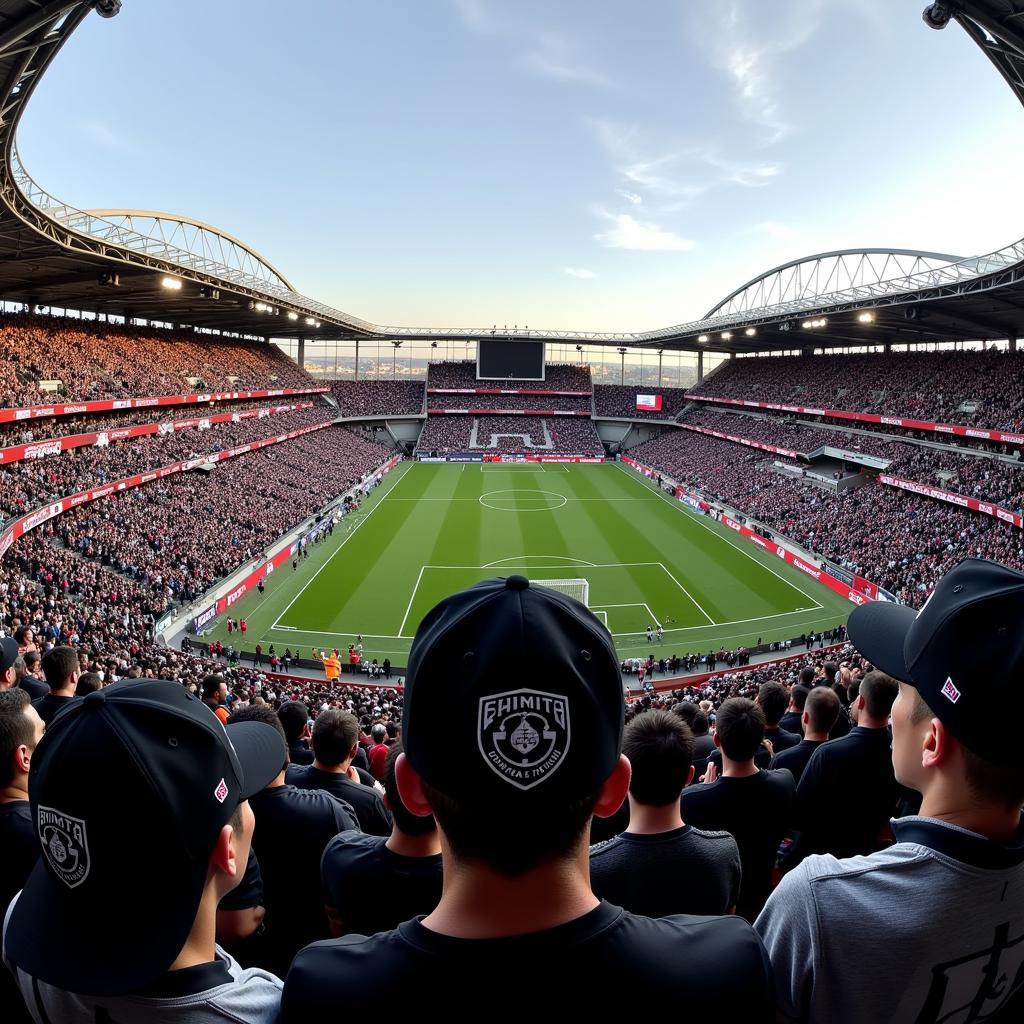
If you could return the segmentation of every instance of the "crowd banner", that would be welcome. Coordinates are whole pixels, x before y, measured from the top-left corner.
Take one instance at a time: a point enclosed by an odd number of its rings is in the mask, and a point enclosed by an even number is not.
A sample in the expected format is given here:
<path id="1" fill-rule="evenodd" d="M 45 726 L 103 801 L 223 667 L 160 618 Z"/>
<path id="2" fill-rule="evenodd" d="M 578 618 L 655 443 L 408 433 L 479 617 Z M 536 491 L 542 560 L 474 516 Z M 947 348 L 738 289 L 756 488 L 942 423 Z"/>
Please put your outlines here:
<path id="1" fill-rule="evenodd" d="M 880 474 L 877 479 L 883 484 L 905 490 L 995 517 L 1020 529 L 1024 528 L 1024 518 L 1019 514 L 991 503 L 938 488 L 886 474 Z"/>
<path id="2" fill-rule="evenodd" d="M 333 420 L 302 428 L 283 434 L 152 470 L 71 495 L 36 509 L 10 523 L 0 536 L 0 558 L 7 552 L 15 540 L 53 518 L 75 507 L 181 472 L 212 464 L 332 426 Z"/>
<path id="3" fill-rule="evenodd" d="M 427 394 L 466 394 L 489 395 L 530 395 L 591 397 L 592 391 L 568 391 L 524 388 L 520 389 L 476 388 L 445 388 L 427 387 Z"/>
<path id="4" fill-rule="evenodd" d="M 907 430 L 919 430 L 961 437 L 965 437 L 1016 445 L 1024 445 L 1024 434 L 912 419 L 903 417 L 832 409 L 799 406 L 721 397 L 714 397 L 688 393 L 685 399 L 712 404 L 722 404 L 812 416 L 821 416 L 851 421 L 898 427 Z"/>
<path id="5" fill-rule="evenodd" d="M 292 388 L 255 390 L 167 396 L 86 401 L 17 408 L 0 408 L 0 423 L 55 417 L 168 406 L 216 403 L 220 402 L 327 393 L 330 388 L 319 387 L 296 389 Z"/>
<path id="6" fill-rule="evenodd" d="M 739 444 L 795 459 L 801 457 L 803 453 L 732 435 L 710 429 L 684 423 L 678 425 L 686 430 L 700 433 Z"/>
<path id="7" fill-rule="evenodd" d="M 234 422 L 284 413 L 313 407 L 313 402 L 297 402 L 265 409 L 257 409 L 220 413 L 204 417 L 181 420 L 157 422 L 41 440 L 0 449 L 0 464 L 7 465 L 21 461 L 48 457 L 74 448 L 88 446 L 104 447 L 112 442 L 156 434 L 166 434 L 188 429 L 206 429 L 215 424 Z"/>

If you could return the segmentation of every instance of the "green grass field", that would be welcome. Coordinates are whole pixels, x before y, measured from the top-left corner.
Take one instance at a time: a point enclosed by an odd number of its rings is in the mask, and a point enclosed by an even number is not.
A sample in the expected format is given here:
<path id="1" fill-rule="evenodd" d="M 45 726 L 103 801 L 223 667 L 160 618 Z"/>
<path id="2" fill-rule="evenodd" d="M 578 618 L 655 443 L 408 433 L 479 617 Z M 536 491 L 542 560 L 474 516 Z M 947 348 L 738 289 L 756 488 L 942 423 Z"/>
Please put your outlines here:
<path id="1" fill-rule="evenodd" d="M 402 666 L 422 616 L 442 597 L 485 578 L 522 573 L 533 579 L 587 579 L 590 607 L 607 623 L 622 656 L 649 652 L 644 629 L 661 624 L 666 633 L 659 652 L 684 654 L 784 638 L 844 622 L 851 606 L 841 597 L 717 523 L 661 493 L 654 485 L 622 465 L 480 464 L 449 465 L 404 463 L 391 473 L 365 503 L 293 570 L 289 562 L 269 577 L 265 595 L 251 594 L 233 608 L 234 616 L 248 619 L 245 649 L 273 642 L 278 651 L 345 648 L 361 633 L 367 658 L 389 658 Z M 225 625 L 219 622 L 210 635 L 230 643 Z"/>

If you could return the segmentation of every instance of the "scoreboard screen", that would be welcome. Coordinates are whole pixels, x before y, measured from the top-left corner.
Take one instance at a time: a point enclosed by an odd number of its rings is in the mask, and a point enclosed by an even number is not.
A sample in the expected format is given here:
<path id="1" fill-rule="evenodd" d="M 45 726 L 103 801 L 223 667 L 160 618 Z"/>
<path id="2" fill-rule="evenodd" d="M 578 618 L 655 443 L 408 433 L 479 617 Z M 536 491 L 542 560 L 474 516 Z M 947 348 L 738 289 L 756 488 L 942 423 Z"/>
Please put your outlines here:
<path id="1" fill-rule="evenodd" d="M 545 377 L 545 346 L 543 341 L 522 341 L 482 339 L 477 342 L 477 378 L 483 380 L 521 379 L 543 381 Z"/>

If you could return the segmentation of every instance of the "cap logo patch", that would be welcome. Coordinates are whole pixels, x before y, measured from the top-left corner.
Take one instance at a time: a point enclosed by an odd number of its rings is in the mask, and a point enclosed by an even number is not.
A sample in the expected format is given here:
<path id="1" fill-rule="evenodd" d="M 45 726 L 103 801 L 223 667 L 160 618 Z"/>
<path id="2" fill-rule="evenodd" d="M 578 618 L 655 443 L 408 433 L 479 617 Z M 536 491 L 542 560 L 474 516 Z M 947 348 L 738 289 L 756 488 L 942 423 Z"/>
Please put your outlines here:
<path id="1" fill-rule="evenodd" d="M 563 696 L 530 689 L 521 689 L 481 698 L 479 702 L 478 731 L 478 747 L 486 763 L 503 780 L 524 791 L 532 788 L 549 776 L 562 764 L 569 747 L 571 735 L 568 700 Z"/>
<path id="2" fill-rule="evenodd" d="M 229 792 L 228 787 L 223 777 L 218 784 L 214 791 L 214 795 L 219 803 L 223 804 L 227 797 Z"/>
<path id="3" fill-rule="evenodd" d="M 948 677 L 941 690 L 942 695 L 944 696 L 954 704 L 957 703 L 961 696 L 961 693 L 952 681 L 951 677 Z"/>
<path id="4" fill-rule="evenodd" d="M 37 827 L 43 853 L 52 872 L 69 888 L 73 889 L 84 882 L 89 873 L 90 867 L 86 825 L 84 820 L 67 815 L 53 808 L 39 806 L 37 813 Z"/>

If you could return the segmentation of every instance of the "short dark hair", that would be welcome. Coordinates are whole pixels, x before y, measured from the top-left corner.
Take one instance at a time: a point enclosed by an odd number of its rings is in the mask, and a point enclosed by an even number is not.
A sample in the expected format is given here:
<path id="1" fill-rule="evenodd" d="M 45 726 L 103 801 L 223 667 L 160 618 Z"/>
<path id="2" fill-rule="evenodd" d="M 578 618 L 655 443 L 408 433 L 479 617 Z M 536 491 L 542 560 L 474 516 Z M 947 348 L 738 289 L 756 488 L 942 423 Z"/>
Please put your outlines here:
<path id="1" fill-rule="evenodd" d="M 41 656 L 38 651 L 26 651 L 24 655 L 23 654 L 26 670 L 32 674 L 34 668 L 41 662 Z"/>
<path id="2" fill-rule="evenodd" d="M 51 690 L 57 690 L 64 686 L 71 675 L 81 669 L 78 654 L 73 648 L 66 646 L 59 646 L 54 648 L 42 658 L 42 667 L 46 681 Z"/>
<path id="3" fill-rule="evenodd" d="M 795 707 L 802 712 L 805 708 L 805 704 L 808 696 L 812 689 L 801 682 L 794 685 L 790 691 L 790 698 Z"/>
<path id="4" fill-rule="evenodd" d="M 800 684 L 810 688 L 813 683 L 816 673 L 814 666 L 810 665 L 806 665 L 800 670 L 799 677 Z"/>
<path id="5" fill-rule="evenodd" d="M 224 677 L 219 674 L 212 674 L 205 677 L 202 682 L 202 695 L 204 700 L 215 696 L 219 697 L 221 685 L 227 685 Z"/>
<path id="6" fill-rule="evenodd" d="M 399 741 L 392 745 L 386 756 L 383 776 L 382 780 L 395 827 L 401 832 L 410 836 L 419 836 L 436 832 L 436 822 L 433 815 L 420 816 L 414 814 L 407 809 L 401 799 L 397 784 L 395 765 L 402 750 L 402 743 Z"/>
<path id="7" fill-rule="evenodd" d="M 287 748 L 287 738 L 277 714 L 268 704 L 261 705 L 251 704 L 246 707 L 239 709 L 232 714 L 227 724 L 228 728 L 235 724 L 246 721 L 253 722 L 262 722 L 274 728 L 278 732 Z M 288 761 L 286 752 L 285 759 L 282 765 L 282 770 L 286 769 Z"/>
<path id="8" fill-rule="evenodd" d="M 749 699 L 736 697 L 724 701 L 717 711 L 716 724 L 716 733 L 723 753 L 733 761 L 742 762 L 752 760 L 764 738 L 766 721 L 762 708 Z"/>
<path id="9" fill-rule="evenodd" d="M 357 744 L 359 732 L 357 720 L 352 714 L 335 709 L 330 709 L 320 713 L 314 722 L 311 743 L 314 754 L 317 760 L 330 767 L 335 767 L 343 763 L 351 754 L 353 746 Z"/>
<path id="10" fill-rule="evenodd" d="M 627 725 L 624 732 L 623 751 L 632 766 L 632 771 L 629 792 L 639 803 L 650 806 L 663 807 L 678 801 L 693 763 L 694 739 L 689 725 L 677 714 L 664 711 L 652 710 L 640 714 Z"/>
<path id="11" fill-rule="evenodd" d="M 691 724 L 691 731 L 695 737 L 707 735 L 709 731 L 709 724 L 708 717 L 706 713 L 698 709 L 697 715 L 696 713 Z"/>
<path id="12" fill-rule="evenodd" d="M 385 726 L 386 734 L 389 739 L 395 739 L 398 735 L 398 728 L 397 723 L 392 720 L 387 722 Z"/>
<path id="13" fill-rule="evenodd" d="M 98 673 L 94 672 L 85 672 L 80 676 L 76 686 L 76 696 L 84 696 L 103 687 L 102 680 Z"/>
<path id="14" fill-rule="evenodd" d="M 863 697 L 867 711 L 874 718 L 879 719 L 888 717 L 899 691 L 899 685 L 896 679 L 878 670 L 873 670 L 865 675 L 859 685 L 859 696 Z"/>
<path id="15" fill-rule="evenodd" d="M 764 713 L 766 724 L 773 727 L 777 726 L 782 717 L 785 713 L 789 703 L 789 697 L 784 687 L 776 681 L 770 681 L 762 684 L 758 692 L 758 701 Z"/>
<path id="16" fill-rule="evenodd" d="M 695 717 L 699 710 L 697 705 L 689 701 L 681 701 L 674 705 L 672 711 L 688 725 L 691 726 Z"/>
<path id="17" fill-rule="evenodd" d="M 839 667 L 835 662 L 829 661 L 824 663 L 823 670 L 827 682 L 830 686 L 834 681 Z"/>
<path id="18" fill-rule="evenodd" d="M 826 733 L 830 731 L 838 718 L 841 706 L 840 697 L 829 687 L 815 687 L 807 696 L 804 711 L 808 714 L 810 731 L 818 733 Z"/>
<path id="19" fill-rule="evenodd" d="M 34 735 L 33 722 L 25 712 L 31 703 L 28 692 L 18 688 L 0 690 L 0 787 L 7 787 L 14 781 L 13 753 L 22 745 L 32 747 Z"/>
<path id="20" fill-rule="evenodd" d="M 280 707 L 277 713 L 284 730 L 288 745 L 293 745 L 299 742 L 306 727 L 309 719 L 309 712 L 307 706 L 299 701 L 286 701 Z"/>
<path id="21" fill-rule="evenodd" d="M 1001 803 L 1008 811 L 1019 810 L 1024 802 L 1024 762 L 1019 760 L 1011 765 L 997 765 L 979 756 L 961 743 L 964 760 L 964 777 L 969 789 L 980 801 Z M 912 723 L 916 724 L 926 719 L 937 717 L 916 689 L 912 687 L 914 695 L 914 704 L 910 718 Z"/>

